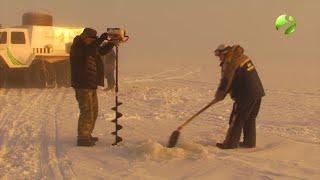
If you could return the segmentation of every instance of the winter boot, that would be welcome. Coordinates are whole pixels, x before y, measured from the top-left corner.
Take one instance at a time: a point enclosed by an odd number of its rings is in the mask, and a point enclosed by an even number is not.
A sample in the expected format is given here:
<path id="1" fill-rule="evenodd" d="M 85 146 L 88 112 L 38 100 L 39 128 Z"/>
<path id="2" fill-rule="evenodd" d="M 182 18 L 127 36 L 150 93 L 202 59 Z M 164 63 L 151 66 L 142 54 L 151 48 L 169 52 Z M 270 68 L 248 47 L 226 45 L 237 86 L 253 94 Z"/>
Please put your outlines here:
<path id="1" fill-rule="evenodd" d="M 95 141 L 90 137 L 78 137 L 77 142 L 77 146 L 94 146 L 96 141 Z"/>
<path id="2" fill-rule="evenodd" d="M 221 149 L 234 149 L 238 147 L 237 145 L 229 145 L 225 143 L 216 143 L 216 146 Z"/>

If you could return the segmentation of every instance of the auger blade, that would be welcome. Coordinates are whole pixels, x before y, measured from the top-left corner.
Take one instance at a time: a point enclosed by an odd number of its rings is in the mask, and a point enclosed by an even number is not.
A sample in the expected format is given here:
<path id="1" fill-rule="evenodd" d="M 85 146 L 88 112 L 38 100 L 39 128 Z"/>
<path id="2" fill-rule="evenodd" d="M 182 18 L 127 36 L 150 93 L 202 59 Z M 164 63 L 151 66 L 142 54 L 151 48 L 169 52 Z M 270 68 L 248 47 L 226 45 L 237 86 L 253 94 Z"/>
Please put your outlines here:
<path id="1" fill-rule="evenodd" d="M 123 141 L 123 140 L 120 136 L 116 136 L 116 141 L 117 143 Z"/>
<path id="2" fill-rule="evenodd" d="M 114 146 L 118 144 L 120 142 L 124 140 L 121 138 L 122 137 L 116 136 L 116 142 L 112 144 Z"/>
<path id="3" fill-rule="evenodd" d="M 116 113 L 116 118 L 119 118 L 123 116 L 123 114 L 119 112 Z"/>
<path id="4" fill-rule="evenodd" d="M 111 122 L 116 122 L 117 119 L 123 116 L 123 115 L 124 114 L 117 112 L 116 119 L 111 120 Z"/>
<path id="5" fill-rule="evenodd" d="M 122 102 L 118 102 L 117 105 L 117 106 L 121 106 L 123 103 Z"/>
<path id="6" fill-rule="evenodd" d="M 116 107 L 112 107 L 111 110 L 116 111 L 118 106 L 120 106 L 124 103 L 119 102 Z"/>
<path id="7" fill-rule="evenodd" d="M 111 119 L 111 122 L 116 123 L 117 119 L 113 119 L 112 121 Z"/>
<path id="8" fill-rule="evenodd" d="M 116 131 L 110 133 L 113 135 L 116 135 L 116 132 L 119 130 L 123 129 L 123 126 L 122 126 L 118 124 L 116 128 Z"/>
<path id="9" fill-rule="evenodd" d="M 124 127 L 118 124 L 116 127 L 116 130 L 120 130 Z"/>

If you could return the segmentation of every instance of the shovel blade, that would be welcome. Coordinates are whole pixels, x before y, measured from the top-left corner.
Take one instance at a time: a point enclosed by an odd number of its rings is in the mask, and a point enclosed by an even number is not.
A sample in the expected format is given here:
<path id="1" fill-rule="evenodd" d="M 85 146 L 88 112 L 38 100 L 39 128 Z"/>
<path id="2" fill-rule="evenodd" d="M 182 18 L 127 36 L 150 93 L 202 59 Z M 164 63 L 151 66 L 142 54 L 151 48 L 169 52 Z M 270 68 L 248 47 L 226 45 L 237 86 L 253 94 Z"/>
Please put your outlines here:
<path id="1" fill-rule="evenodd" d="M 171 135 L 169 139 L 169 142 L 167 147 L 170 148 L 175 147 L 178 141 L 180 135 L 180 131 L 179 130 L 175 130 Z"/>
<path id="2" fill-rule="evenodd" d="M 116 130 L 120 130 L 124 127 L 118 124 L 116 127 Z"/>

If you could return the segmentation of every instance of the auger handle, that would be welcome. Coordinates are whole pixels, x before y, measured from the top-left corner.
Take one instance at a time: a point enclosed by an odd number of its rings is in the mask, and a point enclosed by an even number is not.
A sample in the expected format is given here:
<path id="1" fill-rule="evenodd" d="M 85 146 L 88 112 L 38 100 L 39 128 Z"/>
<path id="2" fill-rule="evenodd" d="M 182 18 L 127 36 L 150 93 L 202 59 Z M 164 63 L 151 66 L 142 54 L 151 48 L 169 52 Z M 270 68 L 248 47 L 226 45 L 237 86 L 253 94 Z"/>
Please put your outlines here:
<path id="1" fill-rule="evenodd" d="M 203 108 L 190 118 L 177 128 L 178 132 L 180 130 L 189 123 L 195 118 L 207 109 L 219 101 L 215 99 L 212 101 L 207 105 Z"/>

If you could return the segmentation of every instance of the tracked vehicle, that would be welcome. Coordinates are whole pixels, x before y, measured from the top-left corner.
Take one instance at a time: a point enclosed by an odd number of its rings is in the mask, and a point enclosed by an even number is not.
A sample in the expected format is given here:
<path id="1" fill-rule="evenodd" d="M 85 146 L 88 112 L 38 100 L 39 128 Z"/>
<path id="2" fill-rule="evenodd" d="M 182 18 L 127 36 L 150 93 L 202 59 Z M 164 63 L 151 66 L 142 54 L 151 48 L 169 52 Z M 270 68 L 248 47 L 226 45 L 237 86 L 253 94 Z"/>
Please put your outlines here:
<path id="1" fill-rule="evenodd" d="M 50 14 L 30 12 L 22 15 L 22 25 L 8 28 L 0 27 L 0 88 L 21 87 L 48 88 L 65 86 L 66 87 L 70 87 L 70 73 L 69 52 L 74 37 L 78 35 L 83 31 L 84 27 L 65 27 L 53 26 L 53 19 Z"/>

